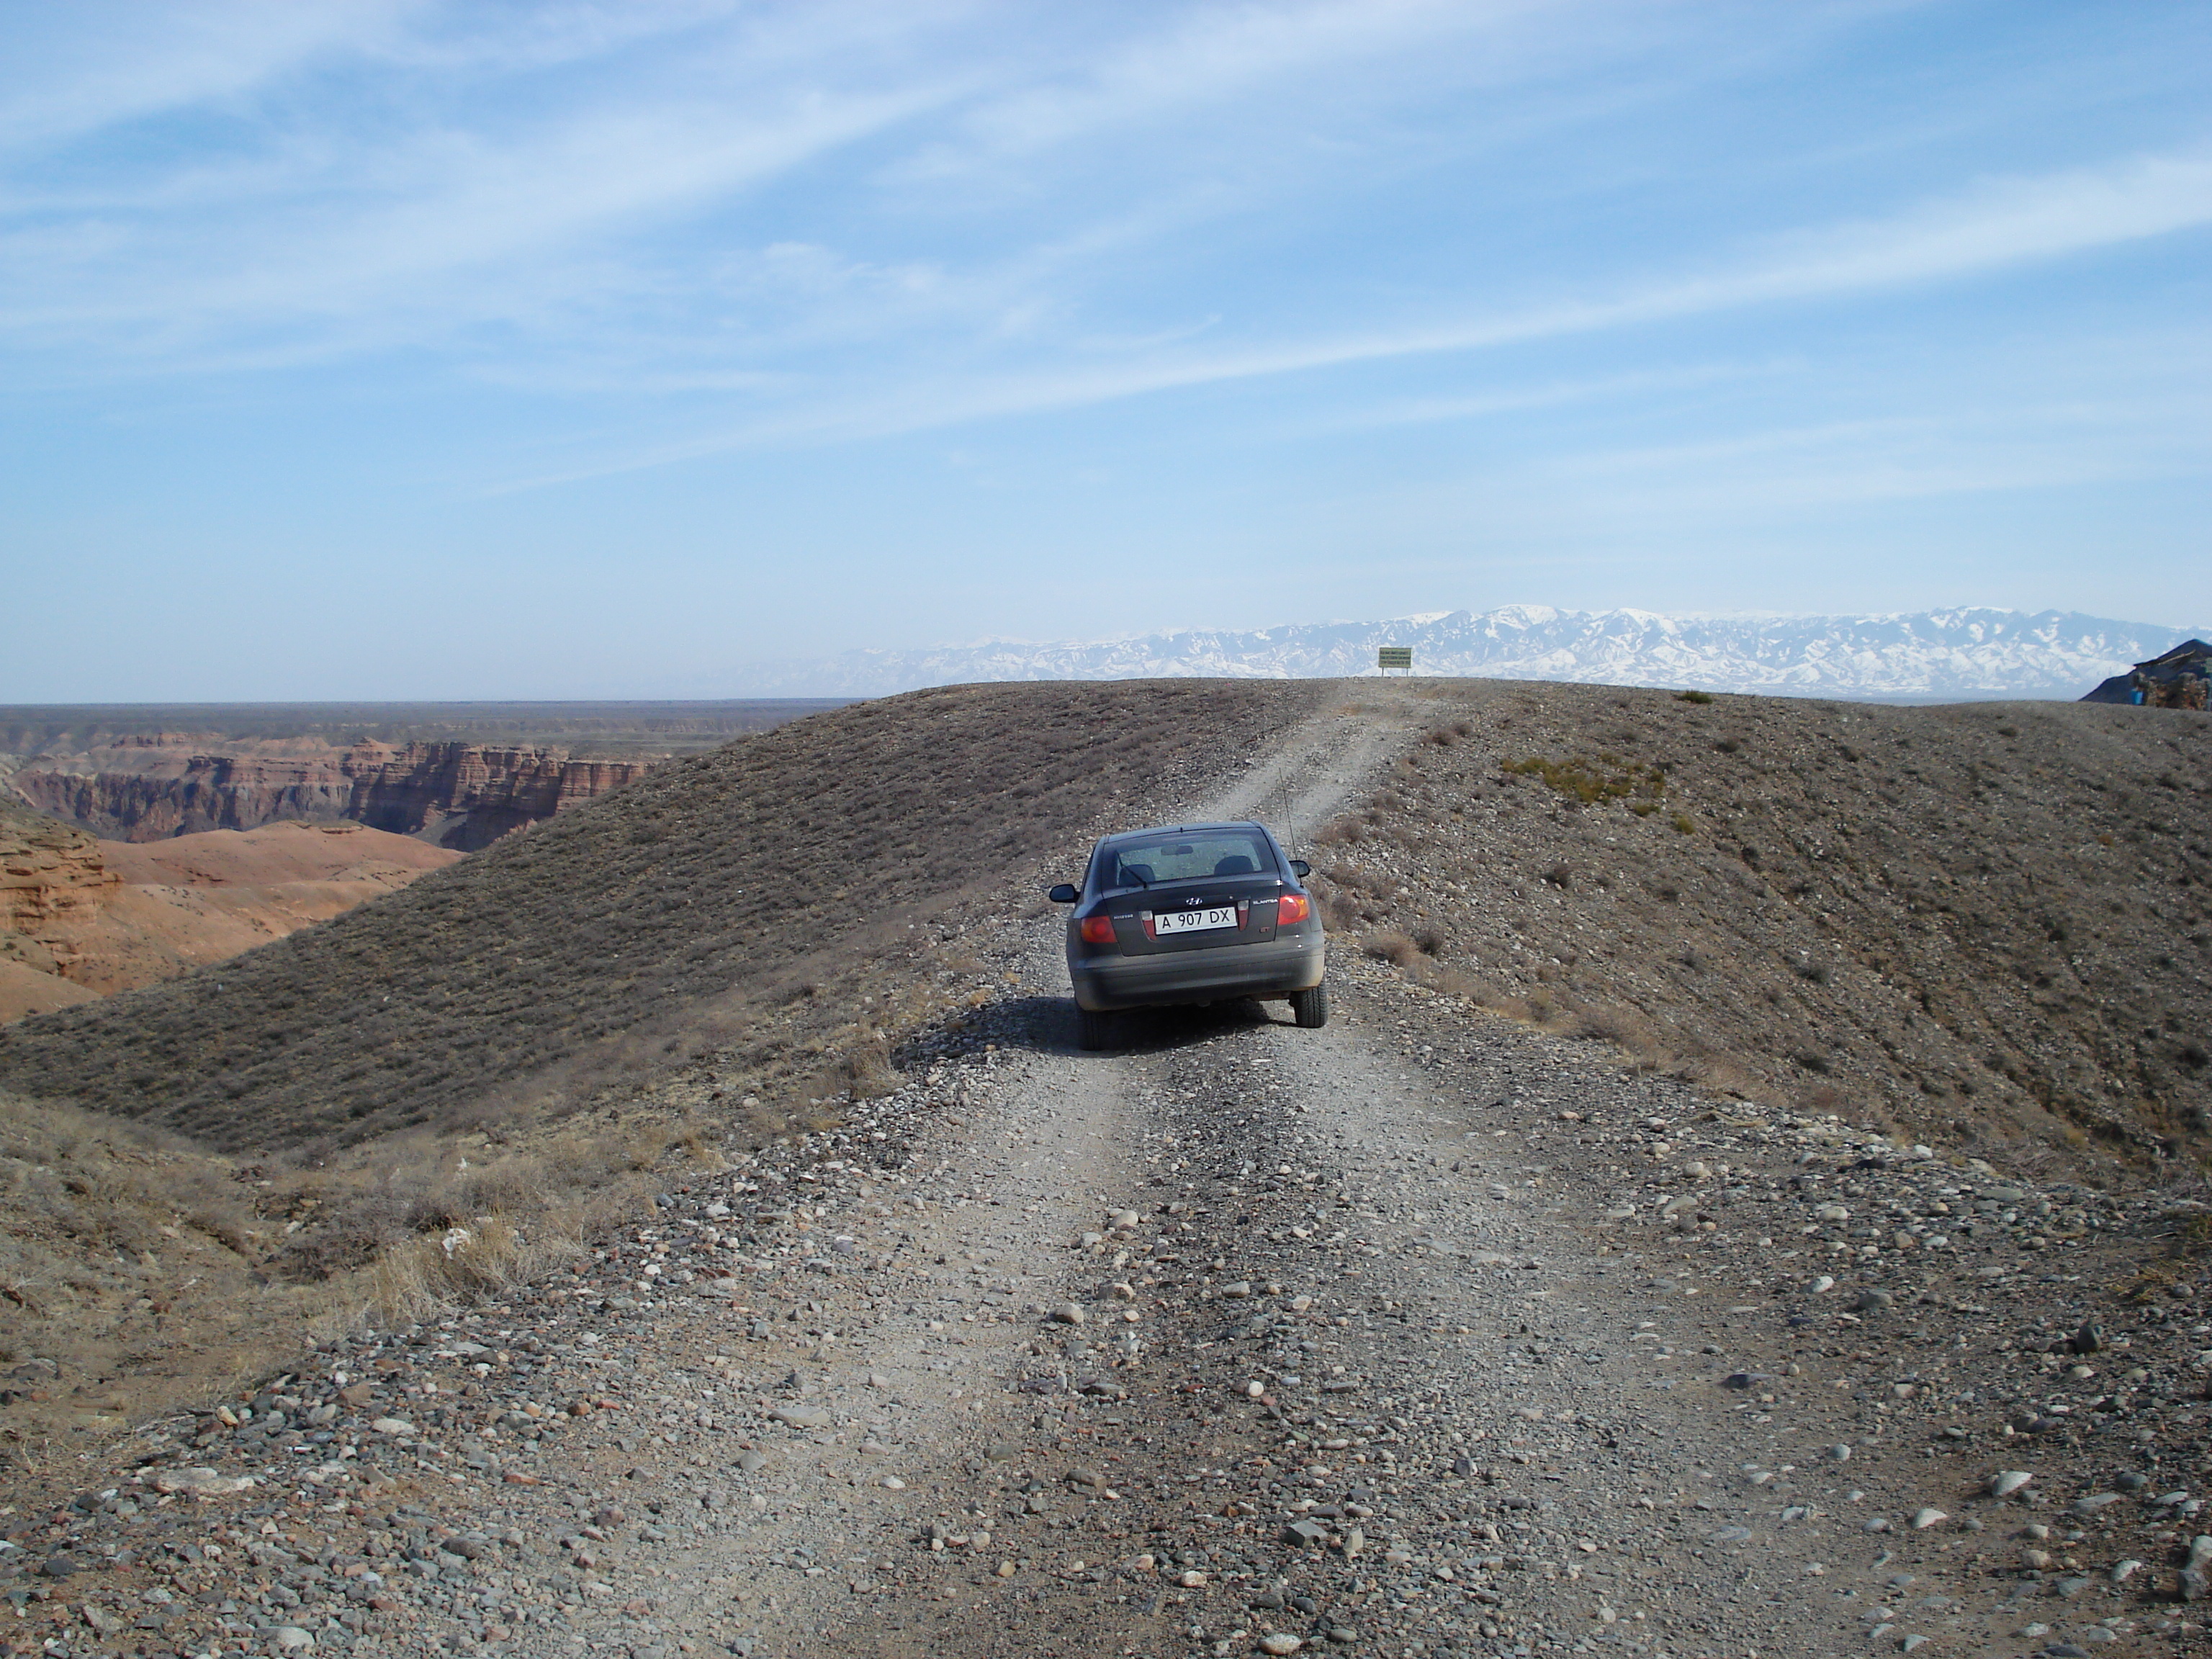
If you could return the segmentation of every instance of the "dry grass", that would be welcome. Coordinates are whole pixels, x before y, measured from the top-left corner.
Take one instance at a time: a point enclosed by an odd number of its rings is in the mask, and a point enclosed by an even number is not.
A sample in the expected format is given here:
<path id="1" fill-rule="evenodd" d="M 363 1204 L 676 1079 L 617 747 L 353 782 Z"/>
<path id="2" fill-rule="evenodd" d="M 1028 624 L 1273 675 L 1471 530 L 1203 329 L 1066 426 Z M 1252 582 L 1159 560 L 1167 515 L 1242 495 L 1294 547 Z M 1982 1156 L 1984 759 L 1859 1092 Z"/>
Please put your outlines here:
<path id="1" fill-rule="evenodd" d="M 1403 751 L 1383 784 L 1319 838 L 1340 850 L 1318 884 L 1328 921 L 1418 978 L 1449 966 L 1484 988 L 1485 1005 L 1563 1034 L 1614 1042 L 1638 1064 L 1775 1105 L 1821 1099 L 1865 1121 L 2075 1170 L 2116 1158 L 2166 1170 L 2212 1157 L 2212 854 L 2203 836 L 2205 716 L 2057 704 L 1895 708 L 1462 681 L 1432 687 L 1435 701 L 1460 715 Z"/>
<path id="2" fill-rule="evenodd" d="M 1257 749 L 1322 694 L 1311 684 L 1172 682 L 969 687 L 927 691 L 819 714 L 660 769 L 634 786 L 522 833 L 383 901 L 185 979 L 0 1031 L 0 1081 L 29 1093 L 163 1122 L 214 1146 L 298 1148 L 319 1157 L 421 1127 L 447 1133 L 480 1123 L 534 1123 L 720 1054 L 738 1053 L 736 1068 L 794 1085 L 778 1109 L 805 1106 L 798 1084 L 837 1069 L 884 1022 L 866 1012 L 922 978 L 945 990 L 936 952 L 950 953 L 962 906 L 997 892 L 1023 862 L 1076 843 L 1089 826 Z"/>
<path id="3" fill-rule="evenodd" d="M 326 1164 L 212 1154 L 158 1128 L 9 1095 L 0 1098 L 0 1471 L 49 1474 L 146 1419 L 237 1396 L 313 1342 L 362 1325 L 413 1322 L 532 1279 L 576 1255 L 592 1235 L 650 1192 L 655 1170 L 719 1163 L 719 1151 L 702 1136 L 679 1148 L 666 1126 L 618 1122 L 600 1134 L 545 1133 L 531 1145 L 498 1148 L 477 1139 L 464 1151 L 418 1136 Z"/>
<path id="4" fill-rule="evenodd" d="M 309 1338 L 363 1322 L 404 1322 L 538 1275 L 684 1170 L 718 1168 L 729 1145 L 835 1123 L 851 1105 L 892 1089 L 902 1042 L 988 996 L 1000 981 L 1005 896 L 1100 828 L 1164 795 L 1190 794 L 1313 706 L 1311 686 L 1177 685 L 957 689 L 838 711 L 682 763 L 342 919 L 154 991 L 124 994 L 75 1022 L 37 1018 L 0 1036 L 0 1073 L 46 1095 L 0 1109 L 0 1324 L 10 1366 L 49 1359 L 62 1375 L 6 1413 L 18 1462 L 53 1459 L 152 1413 L 209 1402 L 280 1366 Z"/>
<path id="5" fill-rule="evenodd" d="M 263 1268 L 281 1227 L 258 1212 L 265 1193 L 255 1175 L 148 1127 L 0 1095 L 0 1392 L 14 1395 L 0 1421 L 0 1441 L 12 1468 L 37 1468 L 71 1457 L 90 1440 L 114 1435 L 149 1413 L 209 1398 L 237 1374 L 262 1365 L 329 1305 L 325 1289 L 272 1279 Z"/>
<path id="6" fill-rule="evenodd" d="M 1361 949 L 1364 954 L 1378 960 L 1387 960 L 1402 968 L 1410 966 L 1419 958 L 1421 952 L 1414 939 L 1406 933 L 1394 930 L 1384 930 L 1370 934 L 1361 940 Z"/>

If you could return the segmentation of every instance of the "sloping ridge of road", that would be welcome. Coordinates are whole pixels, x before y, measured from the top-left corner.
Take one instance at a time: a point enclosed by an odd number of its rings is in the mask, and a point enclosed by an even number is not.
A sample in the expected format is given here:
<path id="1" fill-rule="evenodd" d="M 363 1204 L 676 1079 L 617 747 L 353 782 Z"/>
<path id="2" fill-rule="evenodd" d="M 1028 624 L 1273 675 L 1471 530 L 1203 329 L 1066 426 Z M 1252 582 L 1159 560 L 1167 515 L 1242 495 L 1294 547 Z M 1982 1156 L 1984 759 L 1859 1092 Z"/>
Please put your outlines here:
<path id="1" fill-rule="evenodd" d="M 1941 1371 L 1944 1330 L 1883 1331 L 1883 1310 L 1935 1326 L 1965 1299 L 1967 1272 L 1927 1241 L 1908 1271 L 1928 1293 L 1868 1290 L 1821 1336 L 1906 1343 L 1924 1370 L 1878 1389 L 1793 1334 L 1804 1301 L 1875 1279 L 1856 1250 L 1820 1279 L 1795 1224 L 1827 1173 L 1877 1164 L 1847 1127 L 1777 1113 L 1730 1119 L 1675 1080 L 1631 1072 L 1606 1051 L 1478 1015 L 1357 957 L 1332 960 L 1337 1018 L 1311 1032 L 1249 1006 L 1158 1016 L 1121 1052 L 1079 1053 L 1063 995 L 1056 911 L 1017 906 L 1024 980 L 975 1027 L 918 1048 L 896 1095 L 686 1186 L 546 1296 L 521 1292 L 428 1329 L 360 1337 L 318 1358 L 362 1413 L 427 1408 L 476 1357 L 471 1386 L 507 1408 L 460 1463 L 408 1422 L 364 1434 L 356 1474 L 406 1497 L 390 1525 L 410 1534 L 443 1516 L 465 1549 L 417 1551 L 423 1577 L 391 1577 L 353 1650 L 374 1654 L 469 1639 L 523 1655 L 721 1650 L 752 1656 L 1232 1656 L 1260 1652 L 1824 1656 L 1867 1649 L 2005 1651 L 2014 1632 L 2148 1642 L 2172 1570 L 2017 1581 L 1990 1568 L 1990 1457 L 1902 1413 Z M 1418 699 L 1390 692 L 1313 716 L 1193 817 L 1286 807 L 1312 823 L 1417 729 Z M 1656 1181 L 1672 1194 L 1642 1223 L 1615 1196 Z"/>
<path id="2" fill-rule="evenodd" d="M 1526 1468 L 1536 1442 L 1582 1535 L 1612 1536 L 1652 1478 L 1622 1479 L 1621 1438 L 1676 1471 L 1687 1437 L 1714 1456 L 1711 1425 L 1639 1421 L 1618 1370 L 1500 1391 L 1494 1331 L 1578 1347 L 1605 1340 L 1557 1294 L 1563 1273 L 1588 1278 L 1583 1243 L 1464 1178 L 1411 1214 L 1419 1253 L 1367 1241 L 1407 1182 L 1468 1163 L 1468 1102 L 1441 1099 L 1372 1029 L 1388 1011 L 1362 982 L 1350 1018 L 1318 1034 L 1245 1013 L 1162 1016 L 1160 1040 L 1103 1057 L 1075 1053 L 1048 1004 L 1015 1010 L 963 1109 L 920 1162 L 957 1176 L 956 1195 L 918 1212 L 903 1242 L 921 1293 L 890 1319 L 807 1300 L 808 1316 L 857 1344 L 846 1376 L 833 1364 L 800 1386 L 793 1426 L 853 1425 L 815 1436 L 816 1469 L 785 1457 L 780 1532 L 686 1565 L 709 1585 L 766 1580 L 733 1609 L 759 1652 L 968 1655 L 1273 1651 L 1486 1637 L 1518 1644 L 1647 1615 L 1594 1602 L 1572 1576 L 1505 1614 L 1494 1595 L 1440 1622 L 1401 1600 L 1386 1610 L 1370 1574 L 1411 1563 L 1396 1500 L 1411 1440 L 1462 1490 L 1478 1455 Z M 1317 823 L 1413 734 L 1420 706 L 1385 694 L 1353 718 L 1319 716 L 1191 817 Z M 1832 1652 L 1826 1628 L 1792 1642 L 1765 1599 L 1751 1606 L 1681 1565 L 1665 1599 L 1699 1601 L 1701 1633 L 1765 1651 Z M 1495 1071 L 1587 1108 L 1620 1087 L 1611 1066 L 1504 1030 Z M 1291 1539 L 1281 1512 L 1222 1498 L 1255 1464 L 1340 1502 L 1304 1504 L 1314 1544 Z M 1322 1200 L 1258 1242 L 1234 1209 Z M 1026 979 L 1049 984 L 1060 972 L 1056 928 L 1029 938 Z M 727 1615 L 709 1596 L 665 1610 L 671 1632 L 707 1631 Z M 1530 1547 L 1493 1527 L 1466 1533 L 1471 1555 Z M 1639 1109 L 1683 1110 L 1679 1085 L 1651 1081 Z M 1336 1409 L 1294 1419 L 1287 1402 L 1301 1392 Z M 1528 1497 L 1555 1536 L 1560 1500 Z M 863 1498 L 823 1504 L 823 1476 Z M 1559 1474 L 1560 1440 L 1590 1467 Z M 1595 1447 L 1589 1394 L 1610 1409 Z M 1297 1259 L 1310 1245 L 1328 1253 L 1322 1273 Z M 1517 1120 L 1530 1091 L 1509 1082 Z M 1367 1238 L 1330 1222 L 1365 1218 Z"/>
<path id="3" fill-rule="evenodd" d="M 224 1148 L 363 1145 L 413 1126 L 465 1127 L 488 1110 L 523 1121 L 709 1048 L 771 1048 L 785 1057 L 835 1047 L 834 1023 L 886 988 L 853 982 L 868 975 L 919 976 L 910 952 L 970 896 L 1103 812 L 1135 811 L 1261 749 L 1333 693 L 1324 685 L 1187 681 L 944 688 L 821 713 L 679 762 L 417 881 L 406 890 L 193 975 L 0 1030 L 0 1085 L 161 1124 Z"/>
<path id="4" fill-rule="evenodd" d="M 1338 957 L 1339 1018 L 1316 1033 L 1245 1011 L 1160 1017 L 1152 1040 L 1120 1054 L 1082 1054 L 1058 998 L 1012 1000 L 972 1051 L 923 1072 L 910 1132 L 919 1181 L 816 1218 L 862 1254 L 889 1246 L 871 1280 L 827 1272 L 775 1293 L 757 1279 L 687 1334 L 767 1419 L 733 1470 L 712 1449 L 644 1475 L 659 1516 L 738 1514 L 738 1526 L 639 1552 L 664 1578 L 650 1613 L 594 1634 L 734 1640 L 754 1655 L 994 1656 L 1335 1651 L 1524 1653 L 1608 1638 L 1626 1651 L 1816 1656 L 1917 1632 L 1882 1612 L 1931 1560 L 1954 1570 L 1921 1587 L 1962 1588 L 1948 1537 L 1863 1530 L 1863 1515 L 1910 1504 L 1926 1477 L 1870 1438 L 1847 1469 L 1777 1424 L 1771 1376 L 1743 1353 L 1686 1340 L 1699 1270 L 1648 1269 L 1594 1237 L 1598 1195 L 1543 1140 L 1561 1121 L 1673 1123 L 1709 1115 L 1705 1100 L 1672 1079 L 1630 1075 L 1601 1050 L 1486 1020 L 1451 1071 L 1406 1035 L 1402 981 Z M 1322 713 L 1191 816 L 1318 822 L 1419 731 L 1422 704 L 1384 691 L 1355 714 Z M 1939 1595 L 1920 1624 L 1976 1651 L 2010 1628 L 1995 1596 Z M 1026 933 L 1026 981 L 1063 983 L 1056 914 Z M 1655 1376 L 1637 1334 L 1698 1355 L 1682 1376 Z M 625 1483 L 603 1464 L 595 1486 L 620 1501 Z"/>
<path id="5" fill-rule="evenodd" d="M 1478 1131 L 1470 1098 L 1440 1094 L 1393 1045 L 1387 997 L 1340 957 L 1331 969 L 1347 1012 L 1320 1033 L 1233 1012 L 1162 1017 L 1156 1040 L 1123 1054 L 1080 1054 L 1057 999 L 1011 1002 L 976 1052 L 923 1073 L 912 1145 L 919 1181 L 875 1188 L 896 1236 L 872 1283 L 830 1273 L 773 1291 L 759 1279 L 659 1352 L 727 1354 L 709 1375 L 748 1377 L 765 1422 L 730 1469 L 712 1449 L 689 1469 L 665 1455 L 642 1476 L 658 1515 L 735 1510 L 737 1528 L 640 1555 L 669 1575 L 642 1636 L 730 1637 L 756 1654 L 1016 1655 L 1245 1651 L 1263 1637 L 1379 1651 L 1386 1640 L 1500 1637 L 1504 1652 L 1553 1631 L 1577 1637 L 1610 1595 L 1606 1627 L 1649 1623 L 1622 1589 L 1586 1590 L 1571 1544 L 1534 1596 L 1460 1601 L 1443 1620 L 1378 1589 L 1382 1577 L 1430 1579 L 1431 1545 L 1413 1559 L 1401 1490 L 1413 1465 L 1464 1492 L 1476 1462 L 1527 1474 L 1527 1512 L 1544 1530 L 1619 1540 L 1652 1477 L 1624 1475 L 1624 1462 L 1680 1470 L 1687 1441 L 1717 1462 L 1711 1425 L 1632 1406 L 1619 1367 L 1582 1366 L 1581 1348 L 1613 1346 L 1618 1308 L 1590 1319 L 1588 1243 L 1455 1169 L 1429 1206 L 1401 1212 L 1404 1183 L 1468 1161 L 1470 1146 L 1528 1117 L 1575 1105 L 1683 1114 L 1697 1103 L 1661 1079 L 1628 1087 L 1589 1050 L 1496 1026 L 1474 1093 L 1503 1097 Z M 1320 714 L 1191 816 L 1318 823 L 1418 730 L 1421 705 L 1385 691 L 1354 715 Z M 1765 1598 L 1747 1601 L 1684 1554 L 1659 1594 L 1733 1650 L 1832 1652 L 1827 1626 L 1789 1638 Z M 1222 1500 L 1252 1486 L 1254 1463 L 1306 1500 L 1318 1547 L 1283 1542 L 1285 1508 Z M 1577 1349 L 1578 1372 L 1522 1387 L 1498 1333 Z M 1029 930 L 1024 979 L 1048 986 L 1063 978 L 1055 927 Z M 1466 1555 L 1556 1553 L 1548 1542 L 1462 1527 Z M 820 1228 L 854 1228 L 857 1251 L 878 1249 L 865 1206 L 816 1212 Z M 629 1507 L 639 1483 L 604 1463 L 580 1483 Z M 1485 1177 L 1509 1168 L 1482 1145 Z"/>

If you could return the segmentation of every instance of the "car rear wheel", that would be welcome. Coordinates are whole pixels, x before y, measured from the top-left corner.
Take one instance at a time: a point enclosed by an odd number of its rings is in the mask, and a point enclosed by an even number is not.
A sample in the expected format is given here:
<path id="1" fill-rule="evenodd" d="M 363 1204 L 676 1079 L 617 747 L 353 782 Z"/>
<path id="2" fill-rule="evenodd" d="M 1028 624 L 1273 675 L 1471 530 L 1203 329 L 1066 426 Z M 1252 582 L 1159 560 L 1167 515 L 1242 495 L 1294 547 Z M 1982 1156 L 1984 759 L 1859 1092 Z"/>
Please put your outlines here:
<path id="1" fill-rule="evenodd" d="M 1289 1000 L 1296 1023 L 1300 1028 L 1316 1029 L 1325 1025 L 1328 1017 L 1328 999 L 1325 981 L 1310 988 L 1292 994 Z"/>
<path id="2" fill-rule="evenodd" d="M 1110 1014 L 1079 1008 L 1079 1047 L 1086 1051 L 1103 1050 L 1110 1045 L 1115 1023 Z"/>

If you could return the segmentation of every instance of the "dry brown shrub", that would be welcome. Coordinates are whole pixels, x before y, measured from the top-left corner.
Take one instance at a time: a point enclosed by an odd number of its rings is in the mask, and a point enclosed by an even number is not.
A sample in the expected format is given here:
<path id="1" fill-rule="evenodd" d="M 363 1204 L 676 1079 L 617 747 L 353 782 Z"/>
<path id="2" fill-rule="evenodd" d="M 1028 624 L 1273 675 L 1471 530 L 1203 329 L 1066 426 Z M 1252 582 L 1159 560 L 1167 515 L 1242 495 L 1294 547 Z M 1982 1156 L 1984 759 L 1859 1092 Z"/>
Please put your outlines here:
<path id="1" fill-rule="evenodd" d="M 1383 930 L 1368 935 L 1359 943 L 1363 953 L 1374 959 L 1388 961 L 1401 968 L 1408 967 L 1421 956 L 1420 949 L 1413 939 L 1405 933 L 1394 930 Z"/>
<path id="2" fill-rule="evenodd" d="M 1607 1002 L 1586 1002 L 1576 1006 L 1567 1024 L 1567 1033 L 1578 1038 L 1610 1042 L 1620 1049 L 1643 1070 L 1664 1071 L 1675 1063 L 1678 1058 L 1657 1026 L 1641 1012 L 1626 1005 Z"/>
<path id="3" fill-rule="evenodd" d="M 1555 791 L 1586 805 L 1619 799 L 1643 804 L 1647 813 L 1666 793 L 1665 773 L 1655 764 L 1626 760 L 1607 750 L 1594 757 L 1579 754 L 1562 761 L 1537 757 L 1501 763 L 1501 769 L 1507 775 L 1535 776 Z"/>
<path id="4" fill-rule="evenodd" d="M 882 1098 L 896 1091 L 900 1082 L 892 1065 L 888 1042 L 879 1032 L 860 1044 L 845 1060 L 846 1082 L 854 1101 Z"/>
<path id="5" fill-rule="evenodd" d="M 1424 983 L 1442 994 L 1459 998 L 1494 1012 L 1509 1012 L 1504 1005 L 1510 1000 L 1493 982 L 1448 963 L 1431 964 L 1423 976 Z"/>
<path id="6" fill-rule="evenodd" d="M 864 976 L 896 977 L 919 939 L 959 907 L 1004 891 L 1017 871 L 1149 807 L 1163 778 L 1221 769 L 1221 757 L 1260 752 L 1328 695 L 1319 684 L 1188 680 L 952 687 L 825 712 L 656 769 L 633 785 L 507 838 L 381 901 L 182 980 L 0 1030 L 0 1079 L 30 1093 L 163 1121 L 212 1146 L 358 1145 L 413 1127 L 445 1129 L 579 1108 L 720 1051 L 828 1040 L 849 1024 Z"/>
<path id="7" fill-rule="evenodd" d="M 457 1305 L 499 1292 L 580 1255 L 594 1225 L 608 1218 L 592 1207 L 569 1206 L 519 1218 L 503 1213 L 477 1217 L 468 1224 L 394 1243 L 379 1253 L 368 1273 L 366 1296 L 362 1297 L 355 1317 L 392 1323 L 422 1320 Z"/>
<path id="8" fill-rule="evenodd" d="M 1352 931 L 1364 919 L 1360 907 L 1351 896 L 1340 891 L 1331 891 L 1322 897 L 1322 916 L 1327 932 L 1345 933 Z"/>

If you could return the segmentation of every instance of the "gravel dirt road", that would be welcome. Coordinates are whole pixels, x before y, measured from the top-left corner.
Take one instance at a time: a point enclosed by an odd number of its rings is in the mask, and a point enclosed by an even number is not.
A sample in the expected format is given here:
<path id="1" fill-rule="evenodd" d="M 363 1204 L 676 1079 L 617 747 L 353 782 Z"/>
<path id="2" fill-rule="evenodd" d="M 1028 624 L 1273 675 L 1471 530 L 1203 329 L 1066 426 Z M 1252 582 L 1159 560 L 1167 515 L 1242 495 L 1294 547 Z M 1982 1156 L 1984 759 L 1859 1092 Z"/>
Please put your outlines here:
<path id="1" fill-rule="evenodd" d="M 1060 958 L 1059 913 L 1007 896 L 1005 995 L 910 1058 L 896 1093 L 677 1188 L 568 1276 L 421 1329 L 335 1343 L 253 1406 L 263 1429 L 205 1420 L 28 1548 L 18 1629 L 54 1650 L 213 1649 L 799 1656 L 1522 1655 L 2124 1654 L 2202 1651 L 2189 1565 L 2203 1468 L 2202 1329 L 2165 1304 L 2118 1311 L 2101 1279 L 2159 1218 L 2149 1206 L 2030 1188 L 1840 1120 L 1751 1110 L 1420 988 L 1385 963 L 1337 954 L 1333 1023 L 1310 1032 L 1251 1004 L 1136 1021 L 1121 1051 L 1079 1052 Z M 1192 816 L 1261 811 L 1310 827 L 1419 727 L 1411 702 L 1322 717 Z"/>

